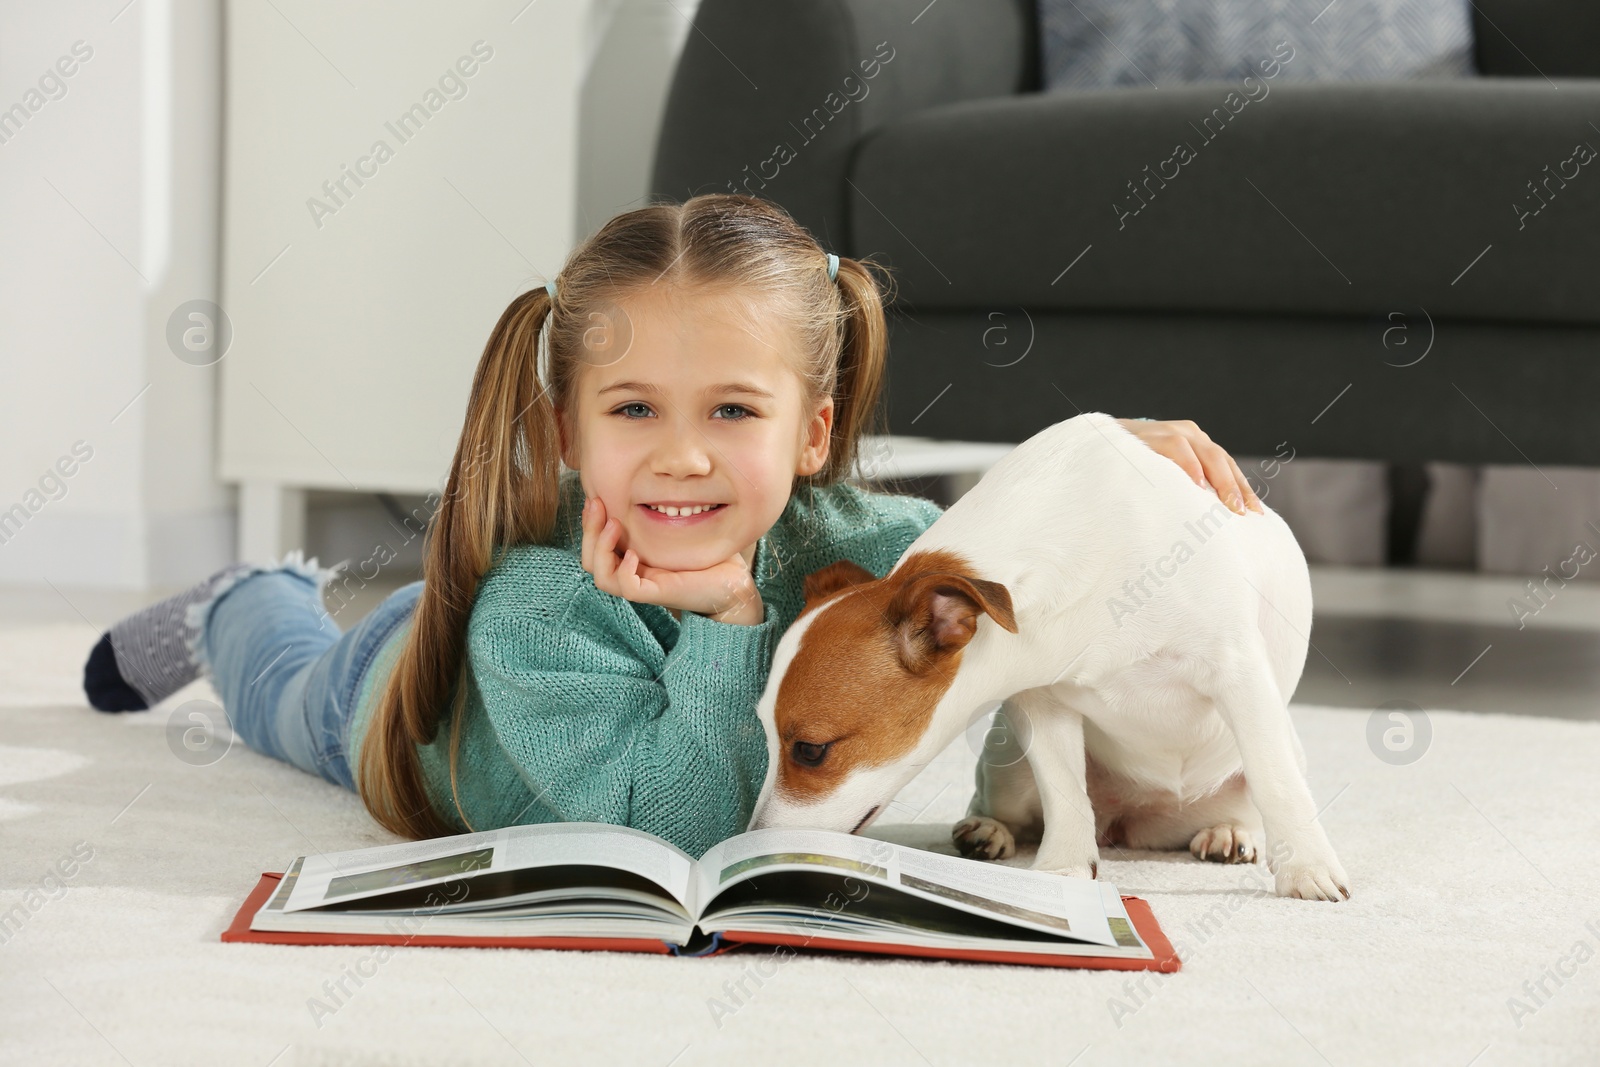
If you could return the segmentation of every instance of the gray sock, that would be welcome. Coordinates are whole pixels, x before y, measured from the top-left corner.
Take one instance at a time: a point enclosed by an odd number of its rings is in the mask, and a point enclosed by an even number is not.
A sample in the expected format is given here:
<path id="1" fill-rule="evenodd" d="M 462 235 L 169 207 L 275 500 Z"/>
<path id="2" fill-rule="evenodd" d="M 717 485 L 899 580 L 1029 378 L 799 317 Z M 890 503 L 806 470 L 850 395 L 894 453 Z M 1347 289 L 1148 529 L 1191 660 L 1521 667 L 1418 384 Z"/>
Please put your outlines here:
<path id="1" fill-rule="evenodd" d="M 189 606 L 206 601 L 250 571 L 260 569 L 247 564 L 235 564 L 218 572 L 187 590 L 122 619 L 109 629 L 108 635 L 120 677 L 151 707 L 199 677 L 199 669 L 190 651 L 198 637 L 187 620 Z"/>

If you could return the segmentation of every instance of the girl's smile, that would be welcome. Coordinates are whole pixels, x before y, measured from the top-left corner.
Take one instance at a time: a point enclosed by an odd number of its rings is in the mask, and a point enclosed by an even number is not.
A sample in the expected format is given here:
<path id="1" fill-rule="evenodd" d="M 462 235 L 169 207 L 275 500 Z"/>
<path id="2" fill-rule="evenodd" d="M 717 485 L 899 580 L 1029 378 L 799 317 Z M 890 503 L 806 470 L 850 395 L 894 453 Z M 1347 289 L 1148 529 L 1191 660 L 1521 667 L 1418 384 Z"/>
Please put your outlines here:
<path id="1" fill-rule="evenodd" d="M 712 521 L 724 512 L 728 505 L 724 504 L 708 505 L 700 505 L 706 509 L 695 512 L 694 506 L 687 505 L 681 506 L 664 505 L 679 513 L 672 515 L 649 504 L 636 505 L 650 520 L 668 528 L 693 526 Z"/>

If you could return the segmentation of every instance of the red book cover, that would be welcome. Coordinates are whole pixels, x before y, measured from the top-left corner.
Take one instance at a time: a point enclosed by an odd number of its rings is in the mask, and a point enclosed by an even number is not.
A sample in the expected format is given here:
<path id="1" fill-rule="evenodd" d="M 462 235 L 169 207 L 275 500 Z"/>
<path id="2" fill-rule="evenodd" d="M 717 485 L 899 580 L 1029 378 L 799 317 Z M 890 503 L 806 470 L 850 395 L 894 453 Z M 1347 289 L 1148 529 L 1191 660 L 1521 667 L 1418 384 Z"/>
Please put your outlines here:
<path id="1" fill-rule="evenodd" d="M 534 937 L 471 937 L 401 933 L 369 934 L 316 933 L 251 930 L 250 923 L 257 911 L 267 903 L 283 875 L 265 872 L 221 936 L 221 941 L 315 945 L 412 945 L 466 947 L 511 947 L 642 952 L 670 955 L 716 956 L 744 945 L 769 944 L 836 951 L 1047 966 L 1100 969 L 1178 971 L 1182 964 L 1144 899 L 1126 895 L 1122 897 L 1130 920 L 1155 957 L 1145 960 L 1032 953 L 1007 950 L 934 948 L 908 945 L 890 945 L 835 938 L 753 932 L 726 931 L 713 935 L 712 946 L 698 953 L 680 953 L 677 946 L 652 938 Z"/>

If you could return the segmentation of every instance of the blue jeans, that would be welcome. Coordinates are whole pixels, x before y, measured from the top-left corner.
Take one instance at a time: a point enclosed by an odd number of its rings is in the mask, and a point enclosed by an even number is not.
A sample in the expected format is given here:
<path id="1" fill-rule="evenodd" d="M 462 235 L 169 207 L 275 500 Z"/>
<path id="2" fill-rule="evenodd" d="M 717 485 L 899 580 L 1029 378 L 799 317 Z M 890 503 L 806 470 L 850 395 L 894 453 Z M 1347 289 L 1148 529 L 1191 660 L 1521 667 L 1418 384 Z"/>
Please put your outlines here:
<path id="1" fill-rule="evenodd" d="M 200 638 L 203 655 L 233 731 L 252 748 L 354 791 L 347 744 L 348 727 L 365 674 L 383 643 L 409 619 L 423 588 L 420 580 L 398 589 L 351 629 L 342 633 L 324 608 L 317 578 L 310 571 L 288 567 L 249 574 L 215 599 L 205 615 Z"/>

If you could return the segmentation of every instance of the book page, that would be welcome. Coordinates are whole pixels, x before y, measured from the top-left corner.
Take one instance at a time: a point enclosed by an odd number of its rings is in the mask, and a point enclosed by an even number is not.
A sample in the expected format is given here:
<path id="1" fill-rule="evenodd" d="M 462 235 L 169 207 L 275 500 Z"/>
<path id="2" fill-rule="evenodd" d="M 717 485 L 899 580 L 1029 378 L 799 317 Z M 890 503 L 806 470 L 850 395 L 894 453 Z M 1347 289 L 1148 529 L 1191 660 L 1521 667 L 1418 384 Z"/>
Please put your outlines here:
<path id="1" fill-rule="evenodd" d="M 563 864 L 584 864 L 617 868 L 637 874 L 661 886 L 678 902 L 688 907 L 694 861 L 687 853 L 659 837 L 632 828 L 607 824 L 572 822 L 508 828 L 508 864 L 517 868 Z"/>
<path id="2" fill-rule="evenodd" d="M 687 908 L 694 862 L 686 853 L 656 836 L 630 828 L 603 823 L 570 822 L 512 826 L 497 830 L 301 858 L 299 873 L 282 910 L 289 912 L 333 906 L 397 891 L 452 884 L 486 874 L 553 866 L 588 865 L 628 871 L 655 884 Z"/>
<path id="3" fill-rule="evenodd" d="M 1120 893 L 1115 886 L 1103 882 L 1102 892 L 1108 924 L 1119 945 L 1128 948 L 1136 947 L 1142 949 L 1153 957 L 1153 954 L 1129 916 Z"/>
<path id="4" fill-rule="evenodd" d="M 702 855 L 697 864 L 697 911 L 703 911 L 706 903 L 730 882 L 749 873 L 779 865 L 822 865 L 835 868 L 843 872 L 887 878 L 896 846 L 891 843 L 861 836 L 828 831 L 770 828 L 743 833 L 713 846 Z"/>
<path id="5" fill-rule="evenodd" d="M 894 846 L 900 850 L 900 886 L 944 898 L 951 904 L 965 903 L 982 912 L 1038 929 L 1050 929 L 1098 944 L 1113 945 L 1117 942 L 1108 922 L 1101 890 L 1106 883 Z"/>
<path id="6" fill-rule="evenodd" d="M 1038 931 L 1106 946 L 1119 944 L 1108 918 L 1103 883 L 934 853 L 872 838 L 832 831 L 771 829 L 741 834 L 709 849 L 698 862 L 699 911 L 708 912 L 716 895 L 760 874 L 789 870 L 826 870 L 896 888 L 948 907 Z M 803 906 L 817 901 L 795 900 L 794 905 Z"/>

